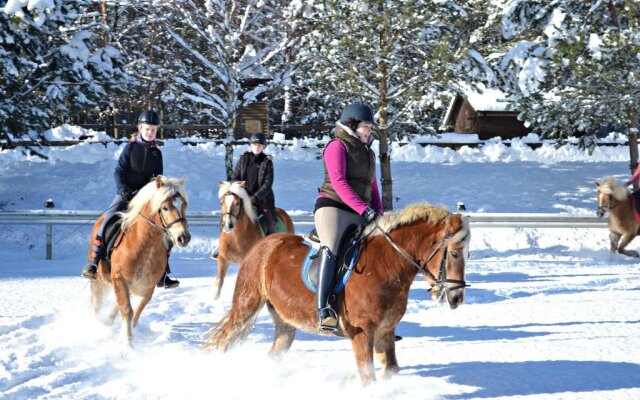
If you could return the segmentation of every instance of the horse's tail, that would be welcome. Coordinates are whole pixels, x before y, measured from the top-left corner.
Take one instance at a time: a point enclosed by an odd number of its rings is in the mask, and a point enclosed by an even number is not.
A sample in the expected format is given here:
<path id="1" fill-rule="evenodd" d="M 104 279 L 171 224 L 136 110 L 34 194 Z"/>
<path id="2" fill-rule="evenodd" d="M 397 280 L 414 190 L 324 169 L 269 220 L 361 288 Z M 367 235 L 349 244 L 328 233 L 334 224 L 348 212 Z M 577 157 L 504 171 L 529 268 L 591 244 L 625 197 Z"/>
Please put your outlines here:
<path id="1" fill-rule="evenodd" d="M 276 213 L 279 219 L 281 219 L 285 226 L 286 227 L 286 231 L 289 233 L 295 234 L 295 228 L 293 222 L 291 218 L 286 211 L 280 208 L 276 208 Z"/>
<path id="2" fill-rule="evenodd" d="M 256 317 L 258 313 L 252 314 L 238 320 L 232 309 L 222 318 L 216 326 L 212 335 L 203 346 L 204 350 L 217 350 L 223 352 L 225 352 L 235 345 L 245 340 L 249 333 Z"/>

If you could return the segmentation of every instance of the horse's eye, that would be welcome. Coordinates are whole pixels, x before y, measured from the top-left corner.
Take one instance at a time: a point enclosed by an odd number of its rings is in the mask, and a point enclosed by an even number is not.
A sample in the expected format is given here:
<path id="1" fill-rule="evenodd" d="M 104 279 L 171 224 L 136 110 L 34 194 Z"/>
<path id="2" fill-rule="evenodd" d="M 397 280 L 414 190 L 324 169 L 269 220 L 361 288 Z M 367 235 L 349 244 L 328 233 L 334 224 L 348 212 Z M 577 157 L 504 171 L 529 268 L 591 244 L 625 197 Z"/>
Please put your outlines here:
<path id="1" fill-rule="evenodd" d="M 162 205 L 162 211 L 168 211 L 170 210 L 168 206 L 164 205 L 163 207 Z"/>
<path id="2" fill-rule="evenodd" d="M 449 252 L 451 253 L 450 254 L 452 258 L 457 260 L 459 257 L 460 256 L 458 251 L 453 250 Z"/>

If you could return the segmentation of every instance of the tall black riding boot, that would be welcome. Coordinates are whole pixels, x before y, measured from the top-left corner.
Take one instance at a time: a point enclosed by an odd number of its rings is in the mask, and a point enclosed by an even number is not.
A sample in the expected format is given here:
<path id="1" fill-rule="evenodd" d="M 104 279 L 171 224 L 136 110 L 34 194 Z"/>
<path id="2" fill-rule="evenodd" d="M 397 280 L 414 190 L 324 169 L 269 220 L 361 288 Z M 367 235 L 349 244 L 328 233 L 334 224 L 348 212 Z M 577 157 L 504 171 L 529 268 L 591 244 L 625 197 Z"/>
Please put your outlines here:
<path id="1" fill-rule="evenodd" d="M 96 279 L 98 264 L 103 251 L 104 245 L 103 241 L 101 236 L 96 236 L 93 243 L 93 247 L 91 257 L 91 259 L 88 263 L 84 268 L 81 274 L 84 277 L 88 279 Z"/>
<path id="2" fill-rule="evenodd" d="M 336 262 L 335 258 L 331 252 L 326 246 L 322 246 L 320 250 L 320 265 L 318 271 L 317 306 L 318 320 L 318 325 L 320 330 L 337 331 L 338 318 L 333 304 L 333 292 Z"/>
<path id="3" fill-rule="evenodd" d="M 169 254 L 167 254 L 167 262 L 166 269 L 164 274 L 160 280 L 157 285 L 157 287 L 169 288 L 173 288 L 179 286 L 179 281 L 175 279 L 173 279 L 168 276 L 171 272 L 169 264 Z"/>

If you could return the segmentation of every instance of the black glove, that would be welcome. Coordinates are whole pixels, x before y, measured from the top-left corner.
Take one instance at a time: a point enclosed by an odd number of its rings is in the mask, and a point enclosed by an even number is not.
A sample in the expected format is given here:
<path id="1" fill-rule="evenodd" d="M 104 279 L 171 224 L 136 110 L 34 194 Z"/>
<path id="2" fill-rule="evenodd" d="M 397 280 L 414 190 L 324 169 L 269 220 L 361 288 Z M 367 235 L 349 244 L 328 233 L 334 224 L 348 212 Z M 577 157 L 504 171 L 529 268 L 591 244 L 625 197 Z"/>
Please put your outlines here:
<path id="1" fill-rule="evenodd" d="M 367 223 L 368 224 L 375 220 L 378 217 L 378 213 L 376 211 L 369 207 L 366 207 L 368 208 L 364 211 L 362 215 L 365 219 Z"/>

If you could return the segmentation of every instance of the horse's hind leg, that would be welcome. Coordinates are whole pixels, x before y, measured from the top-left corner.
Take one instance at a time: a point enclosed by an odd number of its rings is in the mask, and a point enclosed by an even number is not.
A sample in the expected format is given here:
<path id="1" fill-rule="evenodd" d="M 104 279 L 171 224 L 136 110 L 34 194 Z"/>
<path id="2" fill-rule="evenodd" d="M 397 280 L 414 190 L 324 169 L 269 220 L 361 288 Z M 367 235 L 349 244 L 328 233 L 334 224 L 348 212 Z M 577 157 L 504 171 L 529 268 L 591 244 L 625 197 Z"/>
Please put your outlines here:
<path id="1" fill-rule="evenodd" d="M 395 331 L 394 330 L 377 335 L 374 345 L 374 351 L 377 359 L 383 366 L 383 377 L 388 378 L 398 372 L 399 368 L 395 352 Z"/>
<path id="2" fill-rule="evenodd" d="M 278 314 L 270 303 L 267 303 L 267 307 L 275 326 L 275 335 L 273 343 L 269 353 L 271 355 L 278 355 L 289 350 L 295 338 L 296 328 L 285 322 Z"/>
<path id="3" fill-rule="evenodd" d="M 630 257 L 634 257 L 638 258 L 640 256 L 637 251 L 631 250 L 625 250 L 626 246 L 634 239 L 636 235 L 625 235 L 627 234 L 623 235 L 618 248 L 618 252 L 625 255 Z"/>
<path id="4" fill-rule="evenodd" d="M 609 235 L 610 241 L 610 250 L 615 252 L 618 251 L 618 244 L 620 240 L 621 236 L 621 235 L 615 232 L 611 231 Z"/>
<path id="5" fill-rule="evenodd" d="M 92 305 L 92 310 L 96 318 L 103 322 L 103 323 L 107 325 L 111 325 L 113 321 L 113 316 L 105 318 L 99 318 L 104 304 L 105 299 L 108 295 L 110 293 L 111 287 L 102 281 L 98 279 L 91 281 Z"/>

